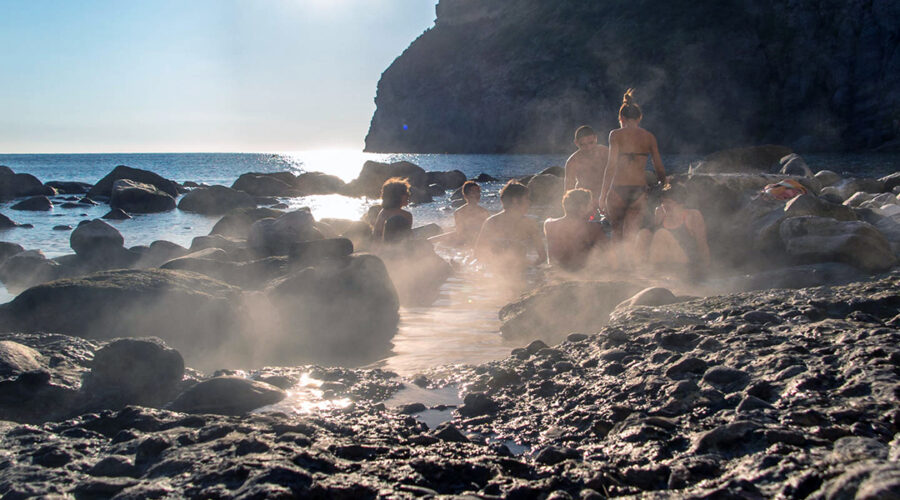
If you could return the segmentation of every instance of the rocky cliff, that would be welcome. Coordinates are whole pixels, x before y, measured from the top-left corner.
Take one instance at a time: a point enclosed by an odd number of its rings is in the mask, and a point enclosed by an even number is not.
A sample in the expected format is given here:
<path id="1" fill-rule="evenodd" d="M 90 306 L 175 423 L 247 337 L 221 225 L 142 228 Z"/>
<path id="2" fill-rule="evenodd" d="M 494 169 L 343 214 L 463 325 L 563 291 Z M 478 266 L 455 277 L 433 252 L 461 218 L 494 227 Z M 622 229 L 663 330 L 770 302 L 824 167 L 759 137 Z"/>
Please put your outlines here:
<path id="1" fill-rule="evenodd" d="M 667 0 L 546 1 L 542 0 L 439 0 L 435 26 L 419 37 L 382 75 L 375 100 L 377 106 L 366 141 L 368 152 L 554 152 L 571 150 L 572 131 L 585 122 L 604 132 L 616 126 L 616 113 L 624 89 L 633 86 L 645 113 L 644 126 L 657 134 L 664 152 L 700 152 L 753 143 L 778 142 L 803 151 L 850 151 L 900 148 L 900 4 L 894 0 L 725 0 L 718 2 Z"/>

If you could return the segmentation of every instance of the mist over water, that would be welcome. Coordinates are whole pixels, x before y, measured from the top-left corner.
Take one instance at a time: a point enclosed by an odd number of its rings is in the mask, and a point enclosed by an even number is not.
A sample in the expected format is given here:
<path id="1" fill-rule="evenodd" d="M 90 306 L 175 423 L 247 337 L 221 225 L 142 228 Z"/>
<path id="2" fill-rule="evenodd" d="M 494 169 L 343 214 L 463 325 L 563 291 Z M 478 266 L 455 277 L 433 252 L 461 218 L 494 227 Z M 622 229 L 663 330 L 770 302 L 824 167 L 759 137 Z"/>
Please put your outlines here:
<path id="1" fill-rule="evenodd" d="M 462 170 L 470 179 L 484 172 L 501 180 L 483 186 L 482 205 L 495 212 L 501 209 L 497 193 L 506 179 L 536 173 L 550 166 L 565 164 L 566 155 L 458 155 L 374 154 L 349 151 L 320 151 L 316 152 L 276 154 L 100 154 L 0 155 L 0 165 L 7 165 L 15 171 L 33 174 L 42 181 L 61 180 L 94 183 L 120 164 L 150 170 L 172 180 L 229 185 L 240 175 L 247 172 L 320 171 L 349 180 L 355 178 L 366 160 L 385 162 L 410 161 L 429 171 Z M 467 263 L 466 254 L 437 248 L 442 257 L 454 263 L 456 273 L 442 287 L 437 301 L 431 307 L 402 307 L 399 330 L 393 341 L 393 353 L 372 364 L 408 376 L 443 364 L 476 363 L 504 357 L 521 342 L 504 341 L 499 333 L 498 309 L 516 297 L 509 289 L 501 290 L 487 281 L 475 279 L 480 274 Z M 57 225 L 77 226 L 80 220 L 99 218 L 110 209 L 106 204 L 67 209 L 57 206 L 50 212 L 9 211 L 12 202 L 0 203 L 0 210 L 18 223 L 31 223 L 35 228 L 1 231 L 0 240 L 18 243 L 29 249 L 40 249 L 49 257 L 71 253 L 68 231 L 52 230 Z M 126 246 L 146 245 L 156 240 L 167 240 L 189 248 L 193 237 L 206 235 L 219 218 L 173 210 L 158 214 L 136 215 L 131 220 L 110 221 L 124 236 Z M 854 171 L 859 175 L 878 175 L 897 170 L 899 155 L 810 155 L 805 157 L 813 170 L 828 169 L 840 172 Z M 376 200 L 351 198 L 335 195 L 280 199 L 292 209 L 309 206 L 315 218 L 359 219 Z M 447 230 L 453 226 L 448 192 L 429 204 L 410 207 L 417 226 L 435 222 Z M 681 172 L 700 158 L 692 156 L 663 156 L 668 174 Z M 2 290 L 0 301 L 8 301 L 13 297 Z"/>

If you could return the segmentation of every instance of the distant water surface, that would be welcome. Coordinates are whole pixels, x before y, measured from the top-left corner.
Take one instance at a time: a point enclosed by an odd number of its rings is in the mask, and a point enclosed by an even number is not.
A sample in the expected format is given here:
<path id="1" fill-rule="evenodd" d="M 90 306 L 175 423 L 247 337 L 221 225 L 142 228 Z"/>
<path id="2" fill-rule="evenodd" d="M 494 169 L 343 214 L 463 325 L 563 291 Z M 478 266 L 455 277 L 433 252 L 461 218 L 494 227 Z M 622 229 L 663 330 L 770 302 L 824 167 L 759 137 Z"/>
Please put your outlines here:
<path id="1" fill-rule="evenodd" d="M 241 173 L 289 171 L 296 173 L 318 171 L 336 175 L 348 181 L 356 177 L 366 159 L 384 162 L 410 161 L 427 170 L 461 170 L 470 178 L 484 172 L 501 180 L 535 173 L 551 166 L 564 164 L 567 155 L 450 155 L 428 154 L 373 154 L 350 151 L 317 151 L 296 153 L 84 154 L 1 154 L 0 163 L 16 171 L 33 174 L 42 181 L 61 180 L 94 183 L 120 164 L 150 170 L 175 181 L 230 185 Z M 435 305 L 428 308 L 403 309 L 400 331 L 395 339 L 394 355 L 382 361 L 380 365 L 404 374 L 411 374 L 443 364 L 477 363 L 505 356 L 514 345 L 503 342 L 499 334 L 498 310 L 508 298 L 500 297 L 470 279 L 470 270 L 465 269 L 445 284 Z M 0 211 L 19 223 L 31 223 L 35 228 L 0 231 L 0 239 L 21 244 L 27 249 L 39 249 L 51 257 L 71 253 L 68 230 L 53 230 L 54 226 L 77 226 L 78 221 L 100 217 L 108 211 L 108 205 L 71 209 L 56 207 L 50 212 L 26 212 L 9 210 L 10 202 L 0 204 Z M 125 236 L 126 246 L 143 245 L 162 239 L 189 246 L 193 237 L 207 234 L 219 217 L 210 217 L 173 210 L 159 214 L 136 215 L 130 220 L 110 222 Z M 900 169 L 900 154 L 861 154 L 857 155 L 808 155 L 804 157 L 814 171 L 825 169 L 857 175 L 881 176 Z M 333 217 L 357 219 L 376 201 L 329 195 L 282 200 L 292 208 L 309 206 L 317 218 Z M 452 225 L 448 194 L 431 203 L 411 208 L 418 225 L 434 222 L 448 228 Z M 700 157 L 672 155 L 662 157 L 668 172 L 681 172 Z M 500 210 L 497 194 L 502 182 L 485 185 L 483 202 L 489 209 Z M 0 302 L 12 299 L 0 288 Z M 445 255 L 460 260 L 462 256 Z"/>

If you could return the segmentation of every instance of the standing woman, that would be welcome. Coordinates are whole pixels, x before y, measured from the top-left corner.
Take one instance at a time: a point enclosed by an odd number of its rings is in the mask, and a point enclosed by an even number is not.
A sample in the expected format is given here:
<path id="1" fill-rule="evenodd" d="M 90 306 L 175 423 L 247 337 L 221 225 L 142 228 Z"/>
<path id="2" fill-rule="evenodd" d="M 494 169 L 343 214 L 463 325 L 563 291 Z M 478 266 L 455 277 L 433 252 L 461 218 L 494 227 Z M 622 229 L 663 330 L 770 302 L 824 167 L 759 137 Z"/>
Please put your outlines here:
<path id="1" fill-rule="evenodd" d="M 619 111 L 620 128 L 609 132 L 609 158 L 599 199 L 600 207 L 605 209 L 614 229 L 614 233 L 624 241 L 631 242 L 639 231 L 645 214 L 648 188 L 645 171 L 647 159 L 651 156 L 658 181 L 661 185 L 666 185 L 666 175 L 660 156 L 655 135 L 639 127 L 642 116 L 641 108 L 633 101 L 633 89 L 628 89 L 624 95 L 622 104 Z"/>

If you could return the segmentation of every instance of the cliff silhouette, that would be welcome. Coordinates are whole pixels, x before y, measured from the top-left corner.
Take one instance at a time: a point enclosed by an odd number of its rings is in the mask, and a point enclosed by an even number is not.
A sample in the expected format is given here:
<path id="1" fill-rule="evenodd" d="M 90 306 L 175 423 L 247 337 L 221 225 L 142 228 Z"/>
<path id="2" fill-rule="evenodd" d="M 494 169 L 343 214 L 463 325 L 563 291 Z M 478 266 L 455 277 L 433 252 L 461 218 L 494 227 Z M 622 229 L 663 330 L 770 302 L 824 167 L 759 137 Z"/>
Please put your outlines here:
<path id="1" fill-rule="evenodd" d="M 900 3 L 895 0 L 774 0 L 699 2 L 692 0 L 606 0 L 602 1 L 540 0 L 439 0 L 435 26 L 421 35 L 384 72 L 377 86 L 376 108 L 366 140 L 367 152 L 474 153 L 558 152 L 571 150 L 572 133 L 577 125 L 591 124 L 603 135 L 616 125 L 616 114 L 624 89 L 634 87 L 645 116 L 643 125 L 658 136 L 662 152 L 702 152 L 757 143 L 782 143 L 804 152 L 837 151 L 900 150 Z"/>

